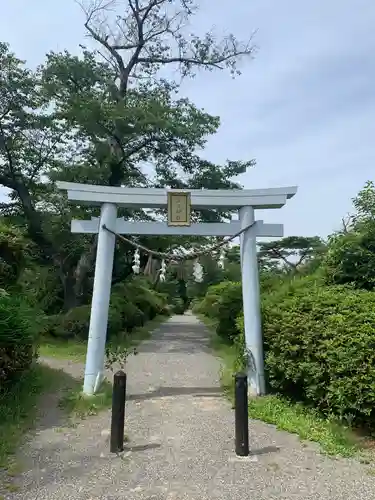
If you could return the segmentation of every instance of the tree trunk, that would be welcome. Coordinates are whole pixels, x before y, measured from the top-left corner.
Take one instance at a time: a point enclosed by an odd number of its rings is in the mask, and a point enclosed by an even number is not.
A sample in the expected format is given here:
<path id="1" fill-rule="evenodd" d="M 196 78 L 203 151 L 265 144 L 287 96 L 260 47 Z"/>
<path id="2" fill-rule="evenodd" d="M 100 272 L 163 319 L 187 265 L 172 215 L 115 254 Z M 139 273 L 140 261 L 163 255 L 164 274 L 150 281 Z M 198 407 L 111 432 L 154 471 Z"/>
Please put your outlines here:
<path id="1" fill-rule="evenodd" d="M 81 298 L 84 294 L 85 288 L 89 272 L 94 268 L 97 245 L 98 240 L 98 236 L 96 235 L 93 242 L 88 251 L 84 252 L 81 256 L 74 271 L 67 281 L 67 289 L 64 285 L 64 306 L 65 304 L 65 294 L 67 294 L 66 299 L 67 306 L 68 304 L 75 304 L 70 307 L 77 307 L 81 302 Z M 74 295 L 75 300 L 72 299 Z"/>

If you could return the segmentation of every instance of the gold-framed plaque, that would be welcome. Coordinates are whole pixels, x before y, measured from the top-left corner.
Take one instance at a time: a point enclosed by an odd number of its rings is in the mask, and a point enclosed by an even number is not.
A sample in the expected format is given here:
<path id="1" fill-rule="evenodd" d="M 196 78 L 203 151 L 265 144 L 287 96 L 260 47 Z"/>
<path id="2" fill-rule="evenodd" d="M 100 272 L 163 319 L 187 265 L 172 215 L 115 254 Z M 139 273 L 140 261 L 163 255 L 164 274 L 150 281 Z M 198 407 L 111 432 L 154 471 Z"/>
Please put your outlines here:
<path id="1" fill-rule="evenodd" d="M 190 192 L 181 191 L 168 191 L 168 226 L 190 226 L 191 202 L 191 197 Z"/>

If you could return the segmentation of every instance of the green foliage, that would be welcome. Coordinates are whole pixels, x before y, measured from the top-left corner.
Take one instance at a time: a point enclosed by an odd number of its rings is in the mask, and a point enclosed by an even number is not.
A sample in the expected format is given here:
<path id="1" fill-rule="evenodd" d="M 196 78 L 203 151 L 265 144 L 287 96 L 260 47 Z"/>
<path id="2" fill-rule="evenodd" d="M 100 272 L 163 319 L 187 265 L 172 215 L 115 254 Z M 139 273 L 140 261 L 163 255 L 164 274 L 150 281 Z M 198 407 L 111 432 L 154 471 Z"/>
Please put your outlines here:
<path id="1" fill-rule="evenodd" d="M 236 324 L 237 317 L 242 310 L 242 286 L 240 281 L 221 281 L 220 283 L 209 287 L 203 299 L 197 298 L 194 302 L 193 311 L 198 314 L 202 314 L 216 321 L 216 330 L 217 334 L 231 342 L 239 343 L 241 340 L 237 339 L 238 331 Z M 275 273 L 277 274 L 263 272 L 260 276 L 260 284 L 262 293 L 269 293 L 276 289 L 289 279 L 286 275 Z"/>
<path id="2" fill-rule="evenodd" d="M 356 209 L 356 214 L 345 223 L 343 231 L 336 233 L 330 237 L 328 247 L 328 251 L 323 262 L 322 270 L 328 284 L 351 284 L 355 287 L 360 289 L 373 290 L 375 286 L 375 190 L 373 182 L 367 182 L 365 186 L 354 199 L 353 203 Z"/>
<path id="3" fill-rule="evenodd" d="M 147 314 L 138 307 L 134 302 L 129 301 L 129 298 L 116 293 L 112 294 L 109 313 L 109 317 L 107 333 L 109 337 L 113 335 L 117 335 L 124 330 L 131 332 L 135 327 L 142 326 L 147 319 Z"/>
<path id="4" fill-rule="evenodd" d="M 190 263 L 170 264 L 167 269 L 166 280 L 162 282 L 158 281 L 155 286 L 156 290 L 163 296 L 164 301 L 167 301 L 169 313 L 182 314 L 189 308 L 191 301 L 190 297 L 188 295 L 188 276 L 190 273 Z"/>
<path id="5" fill-rule="evenodd" d="M 90 305 L 84 305 L 72 309 L 65 314 L 61 314 L 53 315 L 48 318 L 48 322 L 47 333 L 55 337 L 66 339 L 77 337 L 78 338 L 87 338 L 89 329 L 90 311 Z"/>
<path id="6" fill-rule="evenodd" d="M 224 269 L 222 269 L 218 266 L 219 252 L 214 255 L 209 254 L 202 256 L 199 260 L 204 270 L 203 281 L 199 283 L 195 282 L 192 276 L 192 264 L 190 265 L 187 283 L 187 293 L 190 299 L 190 300 L 204 297 L 209 287 L 220 283 L 224 281 L 241 281 L 241 275 L 239 246 L 230 246 L 225 253 L 225 258 Z"/>
<path id="7" fill-rule="evenodd" d="M 353 204 L 356 210 L 356 215 L 352 218 L 354 225 L 358 227 L 359 224 L 365 223 L 371 221 L 375 221 L 375 185 L 373 181 L 367 181 L 364 187 L 353 200 Z"/>
<path id="8" fill-rule="evenodd" d="M 215 318 L 217 321 L 216 333 L 222 338 L 229 342 L 233 342 L 238 333 L 236 326 L 236 319 L 242 309 L 242 287 L 240 282 L 232 282 L 227 281 L 214 285 L 209 288 L 206 295 L 202 301 L 196 305 L 194 311 L 205 315 L 211 318 Z"/>
<path id="9" fill-rule="evenodd" d="M 325 245 L 320 237 L 308 237 L 292 236 L 265 243 L 260 243 L 258 256 L 262 270 L 275 272 L 280 271 L 299 273 L 308 263 L 317 258 L 324 253 Z"/>
<path id="10" fill-rule="evenodd" d="M 375 329 L 375 293 L 357 290 L 346 286 L 327 286 L 321 276 L 317 274 L 306 277 L 295 277 L 291 279 L 267 279 L 262 285 L 262 318 L 268 383 L 272 390 L 312 406 L 326 414 L 335 416 L 350 422 L 373 424 L 375 401 L 375 361 L 373 333 Z M 238 365 L 245 366 L 244 331 L 240 283 L 232 282 L 223 283 L 210 287 L 204 299 L 195 305 L 193 310 L 215 320 L 216 330 L 221 337 L 234 344 Z"/>
<path id="11" fill-rule="evenodd" d="M 295 399 L 309 403 L 321 411 L 352 421 L 363 423 L 373 423 L 375 400 L 375 353 L 374 349 L 375 309 L 375 294 L 371 292 L 358 291 L 342 286 L 324 286 L 321 282 L 309 277 L 287 283 L 274 293 L 264 297 L 262 302 L 263 322 L 268 380 L 272 389 L 288 395 Z"/>
<path id="12" fill-rule="evenodd" d="M 63 303 L 62 284 L 54 268 L 50 266 L 43 266 L 34 264 L 22 272 L 18 282 L 19 288 L 19 293 L 34 307 L 42 310 L 47 315 L 57 314 L 61 310 Z"/>
<path id="13" fill-rule="evenodd" d="M 324 272 L 327 282 L 333 284 L 352 284 L 357 288 L 362 288 L 368 290 L 373 290 L 375 286 L 375 223 L 367 226 L 367 230 L 364 232 L 351 231 L 345 234 L 340 234 L 332 236 L 330 240 L 328 252 L 324 261 Z"/>
<path id="14" fill-rule="evenodd" d="M 182 298 L 181 297 L 177 297 L 172 301 L 171 306 L 171 311 L 175 314 L 179 315 L 184 313 L 185 311 L 185 304 Z"/>
<path id="15" fill-rule="evenodd" d="M 174 59 L 165 59 L 166 40 L 172 33 L 164 27 L 174 25 L 173 36 L 185 53 L 178 66 L 183 74 L 193 76 L 195 68 L 211 70 L 226 67 L 235 72 L 236 62 L 242 57 L 252 55 L 252 46 L 238 41 L 232 36 L 220 41 L 211 36 L 201 38 L 197 36 L 184 40 L 181 17 L 190 17 L 193 13 L 185 2 L 171 12 L 169 2 L 165 0 L 151 5 L 147 8 L 122 6 L 120 20 L 126 24 L 126 36 L 134 37 L 135 45 L 121 49 L 114 47 L 118 42 L 111 38 L 119 23 L 107 28 L 110 32 L 102 38 L 97 29 L 97 17 L 105 8 L 99 7 L 84 26 L 99 45 L 103 57 L 82 47 L 75 55 L 65 52 L 48 54 L 45 63 L 36 71 L 29 70 L 24 61 L 17 58 L 8 45 L 0 44 L 0 184 L 10 189 L 10 202 L 0 206 L 1 215 L 11 218 L 26 233 L 35 246 L 34 253 L 37 274 L 46 266 L 49 274 L 46 281 L 40 276 L 33 282 L 42 308 L 49 316 L 88 303 L 92 290 L 92 274 L 96 244 L 90 236 L 70 234 L 70 219 L 87 218 L 98 215 L 98 208 L 69 206 L 63 194 L 55 189 L 54 181 L 61 180 L 107 185 L 148 186 L 184 188 L 227 188 L 240 187 L 231 179 L 253 165 L 255 161 L 228 161 L 223 165 L 217 165 L 200 157 L 197 153 L 219 126 L 219 118 L 209 114 L 178 94 L 179 82 L 160 78 L 160 68 L 174 65 Z M 116 257 L 114 282 L 124 281 L 131 272 L 131 251 L 128 247 L 121 258 Z M 118 215 L 138 220 L 154 218 L 155 214 L 121 209 Z M 142 41 L 137 30 L 137 16 L 141 16 L 143 27 L 150 26 L 156 35 Z M 222 213 L 214 211 L 193 212 L 194 219 L 220 220 Z M 172 245 L 171 238 L 148 239 L 148 246 L 169 249 Z M 139 167 L 144 163 L 154 164 L 155 170 L 148 178 Z M 25 284 L 32 283 L 29 268 Z M 51 293 L 49 285 L 55 282 L 55 290 Z"/>
<path id="16" fill-rule="evenodd" d="M 249 418 L 260 420 L 274 425 L 279 429 L 298 435 L 302 441 L 313 441 L 319 443 L 321 447 L 321 451 L 335 457 L 339 456 L 350 457 L 356 455 L 359 450 L 359 444 L 358 435 L 345 425 L 332 418 L 326 418 L 314 408 L 309 408 L 298 402 L 293 402 L 289 398 L 278 395 L 268 394 L 269 395 L 249 399 Z M 233 374 L 239 371 L 243 371 L 244 367 L 241 357 L 243 350 L 239 353 L 239 345 L 229 345 L 225 343 L 218 337 L 212 337 L 212 346 L 223 362 L 221 374 L 221 383 L 223 390 L 234 404 L 234 393 Z M 243 317 L 238 320 L 239 328 L 243 330 Z M 235 338 L 243 343 L 243 335 Z M 203 318 L 210 328 L 211 326 L 207 318 Z M 362 455 L 360 459 L 365 459 L 366 455 Z"/>
<path id="17" fill-rule="evenodd" d="M 39 330 L 42 326 L 42 319 L 38 318 L 33 310 L 20 298 L 3 293 L 0 297 L 0 385 L 5 383 L 18 377 L 25 371 L 29 369 L 37 354 L 37 343 Z"/>
<path id="18" fill-rule="evenodd" d="M 17 281 L 24 267 L 26 260 L 26 253 L 28 245 L 28 242 L 18 228 L 9 225 L 1 221 L 0 224 L 0 287 L 6 289 L 15 284 Z"/>
<path id="19" fill-rule="evenodd" d="M 146 279 L 138 278 L 130 279 L 123 287 L 124 295 L 140 309 L 145 315 L 147 319 L 152 319 L 156 316 L 164 312 L 166 301 L 166 296 L 163 294 L 152 289 Z"/>
<path id="20" fill-rule="evenodd" d="M 115 337 L 125 332 L 130 332 L 135 328 L 144 325 L 145 322 L 154 318 L 158 315 L 163 315 L 168 314 L 167 301 L 166 296 L 152 289 L 146 279 L 138 278 L 132 280 L 124 283 L 120 283 L 113 286 L 110 303 L 107 333 L 108 338 Z M 49 326 L 48 331 L 52 336 L 60 338 L 75 338 L 86 340 L 88 335 L 90 318 L 91 305 L 83 305 L 72 309 L 66 313 L 52 316 L 49 319 Z"/>

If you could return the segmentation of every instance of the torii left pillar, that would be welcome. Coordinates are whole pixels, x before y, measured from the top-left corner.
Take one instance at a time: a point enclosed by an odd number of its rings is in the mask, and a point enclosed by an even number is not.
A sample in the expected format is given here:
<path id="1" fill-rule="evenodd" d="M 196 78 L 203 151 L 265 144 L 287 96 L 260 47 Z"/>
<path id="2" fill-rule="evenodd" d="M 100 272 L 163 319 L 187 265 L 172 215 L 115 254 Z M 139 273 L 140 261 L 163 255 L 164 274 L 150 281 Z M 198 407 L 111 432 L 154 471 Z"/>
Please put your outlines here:
<path id="1" fill-rule="evenodd" d="M 83 393 L 87 395 L 93 395 L 97 390 L 104 378 L 104 359 L 111 288 L 114 256 L 115 244 L 115 235 L 103 229 L 103 225 L 114 231 L 116 230 L 117 206 L 111 203 L 104 203 L 101 207 L 101 212 L 98 237 L 95 272 L 92 299 L 89 331 Z"/>

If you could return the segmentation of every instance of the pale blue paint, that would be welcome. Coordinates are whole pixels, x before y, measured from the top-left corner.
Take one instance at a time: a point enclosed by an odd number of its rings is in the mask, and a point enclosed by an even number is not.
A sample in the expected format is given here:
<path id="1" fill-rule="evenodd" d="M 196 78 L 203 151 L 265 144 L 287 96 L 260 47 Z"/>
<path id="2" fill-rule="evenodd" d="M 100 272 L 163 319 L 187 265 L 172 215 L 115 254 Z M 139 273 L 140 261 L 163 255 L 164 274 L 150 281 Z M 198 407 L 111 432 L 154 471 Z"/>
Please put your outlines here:
<path id="1" fill-rule="evenodd" d="M 115 245 L 115 236 L 104 229 L 100 228 L 98 238 L 95 270 L 92 299 L 89 331 L 87 351 L 83 392 L 87 395 L 92 395 L 99 386 L 104 376 L 104 371 L 105 349 L 110 298 Z M 106 225 L 109 229 L 115 230 L 117 214 L 117 207 L 113 204 L 107 203 L 102 205 L 101 210 L 101 226 Z"/>

